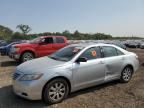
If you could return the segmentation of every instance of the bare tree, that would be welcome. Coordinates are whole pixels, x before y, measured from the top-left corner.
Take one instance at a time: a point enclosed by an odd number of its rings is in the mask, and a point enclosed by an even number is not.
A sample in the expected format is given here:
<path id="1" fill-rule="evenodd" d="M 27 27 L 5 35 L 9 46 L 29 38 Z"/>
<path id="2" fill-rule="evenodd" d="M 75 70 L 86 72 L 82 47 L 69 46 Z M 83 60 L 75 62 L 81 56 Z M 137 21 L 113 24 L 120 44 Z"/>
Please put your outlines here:
<path id="1" fill-rule="evenodd" d="M 15 27 L 22 31 L 23 34 L 25 35 L 31 31 L 32 30 L 30 26 L 29 25 L 25 25 L 22 24 L 18 25 L 16 26 L 18 27 Z"/>

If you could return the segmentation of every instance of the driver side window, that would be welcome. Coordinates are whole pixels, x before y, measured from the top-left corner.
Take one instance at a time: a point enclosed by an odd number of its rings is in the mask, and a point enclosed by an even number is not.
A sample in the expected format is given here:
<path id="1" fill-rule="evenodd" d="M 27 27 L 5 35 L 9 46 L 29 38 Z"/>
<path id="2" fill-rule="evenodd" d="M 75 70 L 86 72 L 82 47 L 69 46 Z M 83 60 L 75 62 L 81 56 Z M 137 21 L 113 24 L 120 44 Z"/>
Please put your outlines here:
<path id="1" fill-rule="evenodd" d="M 88 59 L 86 60 L 98 59 L 96 58 L 101 58 L 101 52 L 99 47 L 93 47 L 88 49 L 79 57 L 84 57 Z"/>
<path id="2" fill-rule="evenodd" d="M 51 37 L 46 38 L 42 39 L 42 43 L 45 44 L 49 44 L 53 43 L 53 38 Z"/>

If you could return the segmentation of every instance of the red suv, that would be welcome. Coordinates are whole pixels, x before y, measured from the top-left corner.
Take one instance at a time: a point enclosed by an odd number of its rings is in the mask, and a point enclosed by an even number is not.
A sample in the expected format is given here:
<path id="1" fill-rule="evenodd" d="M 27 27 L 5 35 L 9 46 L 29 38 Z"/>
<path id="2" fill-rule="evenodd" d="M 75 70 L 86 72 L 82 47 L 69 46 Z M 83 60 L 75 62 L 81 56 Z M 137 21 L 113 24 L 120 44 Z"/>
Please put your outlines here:
<path id="1" fill-rule="evenodd" d="M 68 46 L 68 42 L 66 38 L 67 37 L 61 36 L 41 36 L 43 37 L 39 37 L 27 43 L 17 44 L 12 47 L 9 55 L 10 57 L 11 58 L 12 58 L 18 61 L 23 62 L 30 60 L 34 58 L 45 56 L 49 55 L 62 48 L 66 46 L 67 44 Z"/>

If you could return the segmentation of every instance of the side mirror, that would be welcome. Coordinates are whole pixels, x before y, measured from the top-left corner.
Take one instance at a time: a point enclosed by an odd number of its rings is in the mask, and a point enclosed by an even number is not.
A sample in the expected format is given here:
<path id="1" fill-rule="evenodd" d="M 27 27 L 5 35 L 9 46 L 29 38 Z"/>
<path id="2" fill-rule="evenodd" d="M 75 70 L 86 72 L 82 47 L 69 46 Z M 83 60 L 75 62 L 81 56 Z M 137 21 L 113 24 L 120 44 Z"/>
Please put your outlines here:
<path id="1" fill-rule="evenodd" d="M 78 63 L 83 62 L 87 62 L 87 58 L 83 57 L 81 57 L 77 59 L 76 62 Z"/>
<path id="2" fill-rule="evenodd" d="M 45 44 L 45 39 L 41 39 L 39 42 L 39 45 L 45 45 L 46 43 Z"/>

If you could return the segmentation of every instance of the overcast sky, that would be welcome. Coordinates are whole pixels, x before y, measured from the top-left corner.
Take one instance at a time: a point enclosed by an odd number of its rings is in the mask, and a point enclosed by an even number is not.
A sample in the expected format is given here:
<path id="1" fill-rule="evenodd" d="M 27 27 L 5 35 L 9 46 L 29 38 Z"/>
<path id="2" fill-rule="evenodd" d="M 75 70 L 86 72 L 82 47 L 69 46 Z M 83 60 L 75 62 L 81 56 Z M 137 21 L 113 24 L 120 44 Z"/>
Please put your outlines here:
<path id="1" fill-rule="evenodd" d="M 16 25 L 21 24 L 26 24 L 31 25 L 32 29 L 31 33 L 50 32 L 61 32 L 65 30 L 68 30 L 72 32 L 76 30 L 81 31 L 79 32 L 95 33 L 97 32 L 111 34 L 115 36 L 143 36 L 144 38 L 144 0 L 0 0 L 0 25 L 3 25 L 9 27 L 13 30 L 16 31 Z"/>

